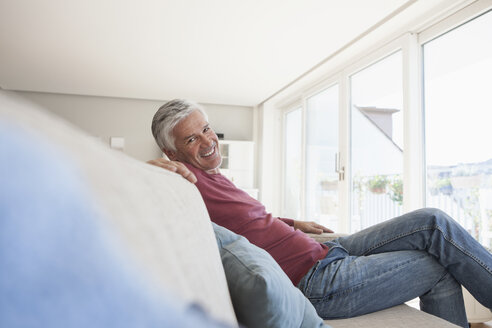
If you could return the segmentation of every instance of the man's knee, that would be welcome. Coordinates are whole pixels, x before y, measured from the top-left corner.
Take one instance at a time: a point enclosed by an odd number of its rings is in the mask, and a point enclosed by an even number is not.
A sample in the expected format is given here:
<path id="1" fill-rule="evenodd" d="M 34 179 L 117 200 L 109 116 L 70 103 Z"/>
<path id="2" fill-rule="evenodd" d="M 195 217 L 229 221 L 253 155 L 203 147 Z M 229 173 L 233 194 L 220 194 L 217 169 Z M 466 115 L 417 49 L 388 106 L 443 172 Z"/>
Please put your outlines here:
<path id="1" fill-rule="evenodd" d="M 402 219 L 411 221 L 421 226 L 432 227 L 443 227 L 451 225 L 455 222 L 450 216 L 443 211 L 436 208 L 432 208 L 422 208 L 414 211 L 402 216 Z"/>
<path id="2" fill-rule="evenodd" d="M 449 225 L 455 223 L 454 219 L 451 217 L 445 212 L 437 208 L 430 207 L 426 207 L 419 210 L 421 215 L 419 216 L 422 218 L 431 225 L 436 226 L 444 227 Z"/>
<path id="3" fill-rule="evenodd" d="M 441 210 L 437 208 L 432 208 L 428 207 L 430 208 L 424 208 L 420 210 L 421 217 L 425 218 L 425 219 L 435 223 L 437 224 L 445 222 L 452 220 L 450 216 L 448 214 Z"/>

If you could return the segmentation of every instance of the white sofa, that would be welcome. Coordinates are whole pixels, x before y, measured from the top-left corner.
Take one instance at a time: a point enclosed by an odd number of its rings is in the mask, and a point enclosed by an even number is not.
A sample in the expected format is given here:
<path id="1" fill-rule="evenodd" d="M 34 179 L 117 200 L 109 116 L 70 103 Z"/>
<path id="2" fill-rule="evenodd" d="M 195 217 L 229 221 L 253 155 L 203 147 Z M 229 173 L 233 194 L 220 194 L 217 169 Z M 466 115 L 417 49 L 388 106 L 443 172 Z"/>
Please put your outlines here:
<path id="1" fill-rule="evenodd" d="M 178 175 L 135 160 L 102 144 L 70 124 L 18 96 L 14 93 L 0 90 L 0 128 L 15 131 L 19 134 L 28 136 L 33 148 L 48 147 L 55 155 L 68 163 L 87 191 L 90 204 L 95 210 L 97 217 L 118 241 L 120 253 L 139 273 L 143 284 L 151 287 L 155 291 L 165 293 L 178 304 L 198 303 L 213 318 L 232 326 L 237 326 L 237 321 L 231 300 L 215 237 L 206 209 L 197 189 Z M 408 327 L 423 328 L 456 327 L 445 321 L 402 304 L 401 306 L 351 319 L 325 321 L 334 328 L 351 327 Z M 33 311 L 24 314 L 42 327 L 42 313 Z M 49 187 L 33 183 L 32 188 L 40 190 Z M 39 285 L 51 277 L 37 277 Z M 10 154 L 2 154 L 2 161 L 9 161 Z M 75 307 L 74 312 L 83 315 L 84 309 Z M 60 177 L 47 177 L 54 181 Z M 36 160 L 29 165 L 36 166 Z M 330 238 L 325 235 L 317 238 Z M 0 309 L 0 314 L 6 309 Z"/>

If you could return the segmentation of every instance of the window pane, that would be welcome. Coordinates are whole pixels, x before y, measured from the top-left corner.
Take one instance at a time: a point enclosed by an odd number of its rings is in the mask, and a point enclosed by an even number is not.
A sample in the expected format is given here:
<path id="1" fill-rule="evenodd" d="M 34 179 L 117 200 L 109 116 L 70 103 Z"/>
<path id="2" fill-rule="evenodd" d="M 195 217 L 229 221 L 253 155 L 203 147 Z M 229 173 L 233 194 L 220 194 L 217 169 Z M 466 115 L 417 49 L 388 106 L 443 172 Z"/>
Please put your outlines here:
<path id="1" fill-rule="evenodd" d="M 402 67 L 402 56 L 400 50 L 350 77 L 351 89 L 351 118 L 352 210 L 351 232 L 357 231 L 400 214 L 403 197 L 402 193 L 403 147 L 403 126 Z"/>
<path id="2" fill-rule="evenodd" d="M 425 114 L 427 182 L 426 205 L 439 208 L 447 212 L 463 225 L 471 234 L 487 247 L 492 247 L 492 130 L 491 126 L 492 98 L 492 13 L 489 12 L 423 45 L 424 58 Z"/>
<path id="3" fill-rule="evenodd" d="M 316 221 L 338 232 L 338 175 L 335 170 L 335 158 L 338 151 L 338 84 L 311 97 L 307 100 L 306 127 L 306 219 Z"/>
<path id="4" fill-rule="evenodd" d="M 284 196 L 284 216 L 291 218 L 301 218 L 301 192 L 300 194 L 301 182 L 302 144 L 302 108 L 287 113 L 285 117 L 285 174 L 284 179 L 285 183 Z"/>

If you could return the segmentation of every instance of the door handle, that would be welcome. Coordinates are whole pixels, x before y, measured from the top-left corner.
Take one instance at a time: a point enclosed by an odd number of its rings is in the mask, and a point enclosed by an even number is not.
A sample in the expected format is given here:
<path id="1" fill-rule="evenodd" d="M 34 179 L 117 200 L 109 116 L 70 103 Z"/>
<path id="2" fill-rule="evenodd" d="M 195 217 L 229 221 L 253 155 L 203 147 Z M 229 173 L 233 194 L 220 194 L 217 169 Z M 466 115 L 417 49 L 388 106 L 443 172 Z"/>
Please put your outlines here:
<path id="1" fill-rule="evenodd" d="M 345 170 L 344 166 L 341 166 L 341 157 L 339 152 L 336 152 L 335 155 L 335 172 L 339 173 L 338 174 L 338 179 L 339 181 L 343 181 L 345 177 Z"/>

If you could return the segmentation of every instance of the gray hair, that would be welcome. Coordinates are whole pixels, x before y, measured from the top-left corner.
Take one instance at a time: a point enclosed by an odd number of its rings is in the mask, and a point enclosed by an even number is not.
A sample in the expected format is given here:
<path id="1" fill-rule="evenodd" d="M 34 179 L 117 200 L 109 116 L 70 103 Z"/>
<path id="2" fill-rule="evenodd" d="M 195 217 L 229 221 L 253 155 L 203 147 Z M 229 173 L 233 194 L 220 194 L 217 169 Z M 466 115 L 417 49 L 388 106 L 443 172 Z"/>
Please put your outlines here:
<path id="1" fill-rule="evenodd" d="M 175 139 L 173 134 L 173 130 L 178 123 L 196 110 L 200 111 L 208 122 L 208 117 L 203 107 L 194 102 L 182 99 L 174 99 L 161 106 L 155 114 L 153 118 L 151 127 L 153 135 L 160 149 L 165 150 L 176 151 L 175 143 Z"/>

